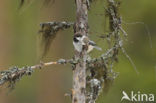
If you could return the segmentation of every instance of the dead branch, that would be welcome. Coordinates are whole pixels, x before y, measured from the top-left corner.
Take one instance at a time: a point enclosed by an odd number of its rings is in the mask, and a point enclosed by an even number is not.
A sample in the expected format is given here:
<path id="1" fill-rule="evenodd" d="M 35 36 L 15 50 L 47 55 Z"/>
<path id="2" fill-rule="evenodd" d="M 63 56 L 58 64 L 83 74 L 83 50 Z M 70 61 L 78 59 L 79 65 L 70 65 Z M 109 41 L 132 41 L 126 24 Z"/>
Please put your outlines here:
<path id="1" fill-rule="evenodd" d="M 41 28 L 42 29 L 38 32 L 42 34 L 41 37 L 42 35 L 42 41 L 44 50 L 42 56 L 42 57 L 45 56 L 48 51 L 50 46 L 52 42 L 56 36 L 57 32 L 63 30 L 67 29 L 73 26 L 74 23 L 72 22 L 64 22 L 66 21 L 59 22 L 53 21 L 55 22 L 48 22 L 42 23 L 40 24 Z"/>
<path id="2" fill-rule="evenodd" d="M 8 85 L 12 85 L 12 83 L 15 84 L 15 82 L 19 80 L 25 75 L 30 75 L 32 74 L 34 70 L 39 69 L 41 69 L 43 67 L 52 65 L 61 64 L 67 64 L 67 63 L 71 64 L 75 64 L 75 63 L 72 59 L 68 60 L 63 59 L 59 59 L 58 61 L 53 62 L 49 62 L 45 63 L 41 62 L 42 63 L 32 66 L 26 66 L 21 68 L 15 67 L 17 66 L 9 68 L 8 70 L 0 71 L 0 76 L 1 74 L 0 81 L 0 86 L 7 82 L 11 83 Z"/>

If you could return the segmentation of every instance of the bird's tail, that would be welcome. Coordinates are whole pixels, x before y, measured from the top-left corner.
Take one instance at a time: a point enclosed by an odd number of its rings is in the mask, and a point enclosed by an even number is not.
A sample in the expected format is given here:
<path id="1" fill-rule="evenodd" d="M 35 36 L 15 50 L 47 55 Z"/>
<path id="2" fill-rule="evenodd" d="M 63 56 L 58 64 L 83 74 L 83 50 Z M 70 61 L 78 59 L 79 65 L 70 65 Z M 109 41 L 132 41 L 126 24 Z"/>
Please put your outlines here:
<path id="1" fill-rule="evenodd" d="M 99 46 L 94 46 L 94 48 L 100 51 L 102 51 L 102 48 L 98 47 Z"/>

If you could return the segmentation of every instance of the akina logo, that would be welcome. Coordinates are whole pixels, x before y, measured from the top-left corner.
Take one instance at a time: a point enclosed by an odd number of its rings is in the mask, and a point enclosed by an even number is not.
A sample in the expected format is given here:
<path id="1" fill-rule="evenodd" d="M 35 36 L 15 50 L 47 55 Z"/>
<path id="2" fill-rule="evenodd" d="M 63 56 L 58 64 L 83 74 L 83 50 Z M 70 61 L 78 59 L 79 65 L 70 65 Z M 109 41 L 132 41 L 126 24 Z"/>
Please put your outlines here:
<path id="1" fill-rule="evenodd" d="M 131 92 L 129 95 L 124 91 L 122 91 L 123 97 L 122 95 L 121 101 L 127 100 L 130 101 L 134 102 L 132 101 L 137 102 L 137 101 L 140 102 L 154 102 L 154 94 L 150 93 L 152 94 L 141 93 L 140 91 L 136 92 L 132 91 Z"/>

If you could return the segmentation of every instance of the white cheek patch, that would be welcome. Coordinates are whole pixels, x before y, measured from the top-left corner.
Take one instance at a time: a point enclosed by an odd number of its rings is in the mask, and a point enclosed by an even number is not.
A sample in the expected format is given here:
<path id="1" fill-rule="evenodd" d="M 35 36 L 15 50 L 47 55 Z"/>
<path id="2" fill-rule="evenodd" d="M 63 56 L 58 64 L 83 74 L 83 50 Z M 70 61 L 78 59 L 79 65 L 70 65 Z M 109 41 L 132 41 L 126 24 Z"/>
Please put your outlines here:
<path id="1" fill-rule="evenodd" d="M 78 37 L 77 38 L 80 42 L 82 38 Z"/>
<path id="2" fill-rule="evenodd" d="M 83 47 L 81 43 L 78 42 L 78 43 L 73 42 L 74 48 L 79 52 L 83 51 L 82 50 L 82 46 Z"/>

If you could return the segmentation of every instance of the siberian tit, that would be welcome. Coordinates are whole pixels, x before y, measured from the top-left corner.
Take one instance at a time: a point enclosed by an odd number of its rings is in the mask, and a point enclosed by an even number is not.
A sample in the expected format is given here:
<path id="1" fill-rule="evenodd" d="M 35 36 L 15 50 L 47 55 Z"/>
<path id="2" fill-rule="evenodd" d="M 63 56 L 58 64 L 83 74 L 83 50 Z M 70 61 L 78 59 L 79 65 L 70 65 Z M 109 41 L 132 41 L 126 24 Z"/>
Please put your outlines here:
<path id="1" fill-rule="evenodd" d="M 102 49 L 96 45 L 97 44 L 93 41 L 89 40 L 89 38 L 84 35 L 76 34 L 78 35 L 74 35 L 73 42 L 74 47 L 78 52 L 82 52 L 83 46 L 88 45 L 87 53 L 91 52 L 94 48 L 101 51 Z"/>

